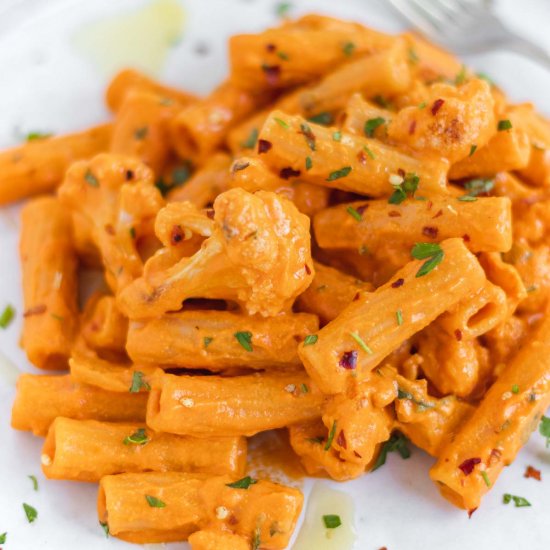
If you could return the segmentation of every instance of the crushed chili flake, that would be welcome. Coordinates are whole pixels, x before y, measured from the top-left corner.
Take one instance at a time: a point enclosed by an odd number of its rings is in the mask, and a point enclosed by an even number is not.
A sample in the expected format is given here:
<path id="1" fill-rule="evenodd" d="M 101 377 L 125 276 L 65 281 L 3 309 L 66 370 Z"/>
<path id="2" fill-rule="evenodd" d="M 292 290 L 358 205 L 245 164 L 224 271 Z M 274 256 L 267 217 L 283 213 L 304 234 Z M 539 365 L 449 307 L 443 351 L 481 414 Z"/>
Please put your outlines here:
<path id="1" fill-rule="evenodd" d="M 232 167 L 232 171 L 233 173 L 247 168 L 250 164 L 249 162 L 235 162 Z"/>
<path id="2" fill-rule="evenodd" d="M 541 474 L 540 470 L 538 470 L 531 466 L 527 466 L 524 476 L 526 478 L 532 478 L 541 481 Z"/>
<path id="3" fill-rule="evenodd" d="M 271 53 L 275 52 L 276 50 L 276 45 L 271 43 L 267 43 L 269 44 L 266 44 L 266 50 Z"/>
<path id="4" fill-rule="evenodd" d="M 342 430 L 341 429 L 337 438 L 337 444 L 344 449 L 347 449 L 347 443 L 344 431 Z"/>
<path id="5" fill-rule="evenodd" d="M 417 122 L 416 120 L 412 120 L 409 126 L 409 134 L 411 135 L 415 133 Z"/>
<path id="6" fill-rule="evenodd" d="M 427 210 L 429 211 L 431 210 L 433 206 L 433 203 L 430 199 L 427 203 Z"/>
<path id="7" fill-rule="evenodd" d="M 442 99 L 438 99 L 436 100 L 435 100 L 431 108 L 432 115 L 434 115 L 434 117 L 446 101 Z"/>
<path id="8" fill-rule="evenodd" d="M 181 225 L 175 225 L 172 229 L 170 237 L 170 241 L 173 246 L 177 245 L 178 243 L 182 241 L 184 237 L 184 233 L 182 228 Z"/>
<path id="9" fill-rule="evenodd" d="M 276 85 L 279 81 L 281 69 L 279 65 L 271 65 L 263 64 L 262 69 L 266 77 L 268 84 L 272 85 Z"/>
<path id="10" fill-rule="evenodd" d="M 281 178 L 287 180 L 292 177 L 296 177 L 300 176 L 301 172 L 300 170 L 295 170 L 291 167 L 286 167 L 281 169 L 279 174 Z"/>
<path id="11" fill-rule="evenodd" d="M 362 458 L 362 455 L 355 450 L 353 451 L 355 456 L 359 458 Z"/>
<path id="12" fill-rule="evenodd" d="M 366 211 L 369 205 L 367 204 L 363 204 L 365 205 L 358 206 L 356 209 L 357 212 L 361 215 Z"/>
<path id="13" fill-rule="evenodd" d="M 260 154 L 268 152 L 272 147 L 272 143 L 268 140 L 260 139 L 258 142 L 258 153 Z"/>
<path id="14" fill-rule="evenodd" d="M 401 217 L 401 213 L 397 211 L 389 211 L 388 214 L 389 217 Z"/>
<path id="15" fill-rule="evenodd" d="M 215 212 L 213 208 L 211 208 L 206 210 L 206 214 L 209 219 L 214 219 Z"/>
<path id="16" fill-rule="evenodd" d="M 471 240 L 470 236 L 468 234 L 464 234 L 463 237 L 462 237 L 465 242 L 470 242 Z"/>
<path id="17" fill-rule="evenodd" d="M 454 332 L 455 337 L 457 341 L 461 341 L 462 339 L 462 331 L 460 329 L 456 329 Z"/>
<path id="18" fill-rule="evenodd" d="M 404 279 L 402 278 L 400 278 L 393 282 L 391 285 L 392 288 L 397 288 L 401 287 L 404 283 Z"/>
<path id="19" fill-rule="evenodd" d="M 437 238 L 438 233 L 438 229 L 437 227 L 429 226 L 425 226 L 422 230 L 422 234 L 427 237 L 435 239 L 436 238 Z"/>
<path id="20" fill-rule="evenodd" d="M 360 150 L 357 154 L 357 161 L 364 165 L 367 163 L 367 158 L 366 154 L 364 150 Z"/>
<path id="21" fill-rule="evenodd" d="M 114 227 L 110 224 L 106 224 L 104 228 L 106 232 L 107 233 L 112 236 L 115 235 L 115 231 Z"/>
<path id="22" fill-rule="evenodd" d="M 468 518 L 470 519 L 473 514 L 477 509 L 477 507 L 469 510 L 468 511 Z"/>
<path id="23" fill-rule="evenodd" d="M 443 210 L 441 209 L 431 218 L 434 219 L 435 219 L 443 215 Z"/>
<path id="24" fill-rule="evenodd" d="M 354 297 L 353 300 L 354 301 L 355 301 L 359 300 L 360 296 L 360 294 L 361 293 L 357 292 Z"/>
<path id="25" fill-rule="evenodd" d="M 458 467 L 465 475 L 470 475 L 476 465 L 481 463 L 481 458 L 473 458 L 467 459 L 461 463 Z"/>
<path id="26" fill-rule="evenodd" d="M 311 274 L 311 270 L 309 266 L 306 263 L 305 266 L 305 270 L 308 276 L 309 275 Z"/>
<path id="27" fill-rule="evenodd" d="M 134 172 L 131 170 L 126 170 L 125 177 L 126 180 L 129 181 L 133 179 L 134 177 Z"/>
<path id="28" fill-rule="evenodd" d="M 339 362 L 339 366 L 343 368 L 348 370 L 352 370 L 356 368 L 358 353 L 355 349 L 352 351 L 344 352 Z"/>
<path id="29" fill-rule="evenodd" d="M 494 463 L 499 461 L 502 455 L 502 453 L 499 449 L 495 448 L 493 448 L 490 453 L 489 464 L 494 464 Z"/>
<path id="30" fill-rule="evenodd" d="M 44 303 L 39 305 L 35 306 L 28 309 L 23 313 L 23 317 L 28 317 L 45 313 L 47 309 L 47 307 Z"/>
<path id="31" fill-rule="evenodd" d="M 406 174 L 405 170 L 404 170 L 401 168 L 400 167 L 397 171 L 397 174 L 404 179 Z"/>

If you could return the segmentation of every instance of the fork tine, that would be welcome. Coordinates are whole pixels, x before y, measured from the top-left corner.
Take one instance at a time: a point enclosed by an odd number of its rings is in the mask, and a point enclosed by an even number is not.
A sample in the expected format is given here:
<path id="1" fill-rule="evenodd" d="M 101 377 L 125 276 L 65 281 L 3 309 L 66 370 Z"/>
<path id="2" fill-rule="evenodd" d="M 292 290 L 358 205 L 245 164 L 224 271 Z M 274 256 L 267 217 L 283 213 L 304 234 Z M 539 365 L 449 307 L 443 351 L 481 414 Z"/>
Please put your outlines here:
<path id="1" fill-rule="evenodd" d="M 411 4 L 410 0 L 389 0 L 390 2 L 405 19 L 423 33 L 427 35 L 432 36 L 438 33 L 438 29 L 422 14 L 418 12 L 416 8 Z"/>
<path id="2" fill-rule="evenodd" d="M 412 6 L 438 30 L 441 30 L 441 25 L 447 23 L 448 19 L 442 11 L 441 6 L 438 0 L 409 0 Z"/>

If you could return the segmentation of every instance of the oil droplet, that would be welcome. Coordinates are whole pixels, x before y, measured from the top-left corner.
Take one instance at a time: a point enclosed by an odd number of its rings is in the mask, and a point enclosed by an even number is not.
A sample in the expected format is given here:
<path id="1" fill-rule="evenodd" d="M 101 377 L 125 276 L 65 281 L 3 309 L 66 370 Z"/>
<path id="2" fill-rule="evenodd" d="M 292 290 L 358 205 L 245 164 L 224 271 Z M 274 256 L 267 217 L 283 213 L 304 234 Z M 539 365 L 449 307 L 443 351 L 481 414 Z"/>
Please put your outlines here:
<path id="1" fill-rule="evenodd" d="M 169 50 L 181 38 L 184 20 L 184 11 L 178 0 L 153 0 L 138 10 L 91 23 L 76 34 L 74 41 L 76 48 L 89 58 L 102 74 L 109 77 L 122 68 L 131 67 L 156 76 L 162 69 Z"/>
<path id="2" fill-rule="evenodd" d="M 316 482 L 310 494 L 303 524 L 292 550 L 295 550 L 351 550 L 356 539 L 354 524 L 354 508 L 352 496 L 333 489 L 327 483 Z M 341 525 L 333 529 L 327 529 L 324 524 L 323 515 L 338 515 L 341 520 Z"/>

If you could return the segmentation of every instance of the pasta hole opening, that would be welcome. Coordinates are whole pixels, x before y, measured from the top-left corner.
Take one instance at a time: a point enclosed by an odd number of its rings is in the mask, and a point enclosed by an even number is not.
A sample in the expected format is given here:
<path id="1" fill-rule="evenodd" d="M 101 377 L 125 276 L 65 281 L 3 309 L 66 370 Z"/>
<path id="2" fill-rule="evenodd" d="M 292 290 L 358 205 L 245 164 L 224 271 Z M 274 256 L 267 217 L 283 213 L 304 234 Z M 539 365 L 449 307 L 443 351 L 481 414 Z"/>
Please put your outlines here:
<path id="1" fill-rule="evenodd" d="M 476 334 L 480 333 L 480 329 L 482 329 L 491 323 L 492 320 L 497 316 L 499 311 L 499 307 L 493 302 L 489 302 L 480 309 L 472 316 L 468 319 L 467 324 L 467 328 L 471 331 L 476 333 Z"/>

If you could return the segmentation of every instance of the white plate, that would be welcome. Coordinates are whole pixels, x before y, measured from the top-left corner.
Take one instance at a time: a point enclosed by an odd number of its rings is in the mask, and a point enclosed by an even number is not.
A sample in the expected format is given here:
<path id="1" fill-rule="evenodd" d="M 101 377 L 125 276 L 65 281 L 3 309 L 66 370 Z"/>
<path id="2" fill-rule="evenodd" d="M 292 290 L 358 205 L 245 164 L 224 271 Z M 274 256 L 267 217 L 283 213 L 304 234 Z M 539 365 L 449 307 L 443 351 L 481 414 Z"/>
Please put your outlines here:
<path id="1" fill-rule="evenodd" d="M 353 497 L 357 538 L 354 550 L 376 550 L 384 545 L 390 550 L 460 550 L 464 549 L 539 550 L 550 548 L 550 531 L 547 518 L 550 511 L 550 452 L 536 433 L 511 466 L 503 472 L 497 484 L 471 519 L 442 499 L 427 475 L 432 459 L 417 449 L 409 461 L 391 455 L 386 466 L 374 473 L 344 484 L 325 482 Z M 27 131 L 52 131 L 56 133 L 79 129 L 106 119 L 108 115 L 101 101 L 108 77 L 74 46 L 91 22 L 136 10 L 148 3 L 140 0 L 94 1 L 75 0 L 25 1 L 0 0 L 0 147 L 15 145 Z M 96 485 L 46 481 L 40 472 L 39 462 L 41 441 L 28 434 L 13 432 L 9 427 L 10 409 L 14 394 L 13 377 L 17 369 L 32 370 L 18 346 L 22 307 L 17 243 L 18 207 L 0 209 L 0 311 L 7 302 L 15 306 L 19 315 L 7 331 L 0 330 L 0 353 L 13 363 L 12 371 L 0 360 L 0 533 L 9 532 L 5 550 L 115 549 L 132 547 L 114 539 L 107 541 L 97 523 L 95 507 Z M 226 40 L 231 34 L 262 29 L 276 21 L 274 0 L 181 0 L 187 15 L 182 40 L 170 50 L 160 74 L 167 81 L 203 94 L 221 80 L 226 70 Z M 468 58 L 468 63 L 492 76 L 516 100 L 531 100 L 550 115 L 550 74 L 525 59 L 503 52 Z M 294 0 L 292 13 L 321 12 L 358 20 L 383 30 L 398 31 L 402 26 L 383 0 Z M 502 0 L 497 7 L 509 23 L 550 48 L 550 38 L 547 27 L 550 16 L 549 0 L 522 0 L 520 8 L 515 0 Z M 505 491 L 526 497 L 534 506 L 518 509 L 501 504 Z M 35 506 L 39 513 L 36 523 L 28 525 L 22 507 L 23 501 Z M 522 477 L 527 464 L 542 470 L 543 483 Z M 41 490 L 33 492 L 29 474 L 37 475 Z M 208 45 L 208 55 L 196 55 L 198 44 Z M 309 492 L 311 483 L 306 481 L 305 492 Z"/>

